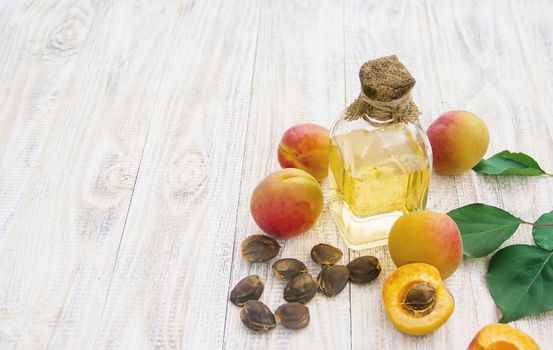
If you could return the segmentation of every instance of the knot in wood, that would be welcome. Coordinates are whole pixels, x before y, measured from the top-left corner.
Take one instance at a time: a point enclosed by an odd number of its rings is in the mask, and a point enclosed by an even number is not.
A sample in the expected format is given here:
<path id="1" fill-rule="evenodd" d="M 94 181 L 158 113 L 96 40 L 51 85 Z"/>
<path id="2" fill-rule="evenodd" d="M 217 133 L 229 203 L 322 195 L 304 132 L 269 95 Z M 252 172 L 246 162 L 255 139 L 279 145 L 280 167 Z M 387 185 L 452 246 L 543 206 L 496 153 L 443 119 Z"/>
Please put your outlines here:
<path id="1" fill-rule="evenodd" d="M 77 53 L 85 40 L 86 39 L 88 30 L 83 22 L 77 18 L 71 18 L 53 28 L 48 38 L 48 55 L 52 57 L 67 57 Z"/>
<path id="2" fill-rule="evenodd" d="M 205 181 L 207 176 L 207 172 L 204 155 L 198 150 L 189 150 L 185 152 L 180 152 L 167 173 L 167 182 L 173 190 L 173 197 L 179 198 L 199 191 Z"/>

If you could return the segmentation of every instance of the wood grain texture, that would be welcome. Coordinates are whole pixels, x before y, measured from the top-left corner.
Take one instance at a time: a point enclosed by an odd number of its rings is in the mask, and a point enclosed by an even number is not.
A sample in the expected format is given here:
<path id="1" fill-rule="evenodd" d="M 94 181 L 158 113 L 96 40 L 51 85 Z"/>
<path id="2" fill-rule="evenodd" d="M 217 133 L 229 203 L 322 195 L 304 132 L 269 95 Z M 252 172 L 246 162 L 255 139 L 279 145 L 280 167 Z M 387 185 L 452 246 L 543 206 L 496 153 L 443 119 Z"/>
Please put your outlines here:
<path id="1" fill-rule="evenodd" d="M 279 140 L 286 129 L 296 124 L 310 122 L 328 125 L 344 107 L 344 76 L 342 30 L 342 7 L 340 2 L 334 1 L 306 3 L 302 1 L 268 2 L 262 6 L 258 31 L 257 48 L 250 111 L 238 210 L 231 282 L 227 288 L 231 288 L 242 278 L 251 274 L 258 274 L 267 283 L 261 300 L 273 310 L 285 302 L 283 298 L 284 282 L 274 277 L 271 271 L 271 264 L 249 264 L 240 257 L 240 244 L 245 237 L 261 232 L 251 218 L 249 207 L 250 196 L 257 183 L 269 173 L 280 168 L 277 161 L 277 151 Z M 349 294 L 346 290 L 335 298 L 331 299 L 318 295 L 308 304 L 312 316 L 310 326 L 300 332 L 292 332 L 280 327 L 269 334 L 258 335 L 245 329 L 239 318 L 239 309 L 233 305 L 228 306 L 224 348 L 233 349 L 248 348 L 255 349 L 288 348 L 331 348 L 342 349 L 350 347 Z M 346 252 L 345 246 L 338 238 L 326 207 L 324 213 L 315 227 L 299 237 L 280 242 L 283 247 L 278 257 L 293 257 L 304 261 L 315 278 L 321 269 L 309 257 L 311 247 L 323 241 L 338 246 Z"/>
<path id="2" fill-rule="evenodd" d="M 138 7 L 136 18 L 127 4 L 103 4 L 79 0 L 70 6 L 60 3 L 29 2 L 15 5 L 2 22 L 1 34 L 3 45 L 2 56 L 0 132 L 0 266 L 2 278 L 0 292 L 0 341 L 3 347 L 62 347 L 75 338 L 90 343 L 98 327 L 129 206 L 151 116 L 151 108 L 162 73 L 156 67 L 165 58 L 163 50 L 147 56 L 156 43 L 163 42 L 164 33 L 148 35 L 148 27 L 157 25 L 161 18 L 146 25 L 146 18 L 157 10 L 157 6 Z M 136 30 L 132 36 L 126 35 L 123 26 Z"/>
<path id="3" fill-rule="evenodd" d="M 237 4 L 221 1 L 202 6 L 192 3 L 171 29 L 171 51 L 164 80 L 159 88 L 148 139 L 117 261 L 96 344 L 97 348 L 220 348 L 223 337 L 235 226 L 253 72 L 259 11 L 255 1 Z"/>
<path id="4" fill-rule="evenodd" d="M 281 134 L 293 124 L 313 122 L 327 126 L 359 92 L 358 67 L 369 58 L 396 53 L 417 79 L 413 97 L 423 113 L 421 121 L 425 127 L 443 111 L 466 108 L 480 115 L 491 128 L 490 155 L 505 149 L 532 154 L 547 171 L 553 172 L 553 3 L 547 0 L 525 1 L 393 1 L 192 1 L 5 0 L 0 2 L 0 349 L 170 348 L 203 349 L 464 349 L 479 328 L 500 318 L 483 278 L 489 258 L 465 260 L 459 271 L 446 282 L 456 299 L 456 312 L 441 329 L 425 337 L 409 337 L 393 329 L 380 302 L 381 284 L 394 268 L 385 247 L 350 253 L 340 240 L 326 207 L 317 225 L 300 237 L 283 241 L 280 256 L 303 259 L 315 276 L 320 270 L 308 257 L 315 243 L 328 242 L 345 251 L 342 264 L 364 253 L 378 256 L 384 268 L 381 278 L 369 286 L 350 285 L 335 299 L 318 295 L 309 304 L 312 324 L 302 331 L 289 331 L 280 327 L 264 335 L 255 334 L 241 325 L 238 308 L 227 302 L 229 291 L 244 276 L 257 273 L 267 282 L 261 299 L 273 309 L 282 303 L 283 282 L 271 276 L 270 264 L 248 264 L 239 255 L 239 245 L 246 236 L 260 232 L 249 214 L 249 198 L 257 182 L 277 168 L 276 151 Z M 476 201 L 497 205 L 530 222 L 553 208 L 553 178 L 488 177 L 469 172 L 455 177 L 433 175 L 428 206 L 441 212 Z M 513 325 L 531 334 L 544 349 L 551 349 L 551 312 L 514 321 Z M 506 244 L 532 242 L 530 227 L 522 227 Z"/>

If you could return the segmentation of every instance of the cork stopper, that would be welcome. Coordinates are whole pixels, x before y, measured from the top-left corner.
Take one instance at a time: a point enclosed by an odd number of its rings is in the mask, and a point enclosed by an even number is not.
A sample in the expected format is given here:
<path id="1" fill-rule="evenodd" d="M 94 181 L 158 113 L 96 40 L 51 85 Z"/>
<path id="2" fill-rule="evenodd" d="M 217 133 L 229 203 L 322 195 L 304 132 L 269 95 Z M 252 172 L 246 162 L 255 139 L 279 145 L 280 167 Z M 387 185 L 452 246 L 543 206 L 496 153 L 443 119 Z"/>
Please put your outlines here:
<path id="1" fill-rule="evenodd" d="M 363 92 L 368 97 L 374 100 L 385 102 L 398 99 L 410 92 L 416 82 L 407 69 L 398 59 L 396 55 L 391 55 L 368 61 L 361 66 L 359 74 Z"/>
<path id="2" fill-rule="evenodd" d="M 395 55 L 377 58 L 362 65 L 359 73 L 361 84 L 361 92 L 359 96 L 346 110 L 346 120 L 354 120 L 362 118 L 371 124 L 376 126 L 380 126 L 401 123 L 410 123 L 415 122 L 421 113 L 411 99 L 411 90 L 416 82 L 407 69 L 398 59 Z"/>

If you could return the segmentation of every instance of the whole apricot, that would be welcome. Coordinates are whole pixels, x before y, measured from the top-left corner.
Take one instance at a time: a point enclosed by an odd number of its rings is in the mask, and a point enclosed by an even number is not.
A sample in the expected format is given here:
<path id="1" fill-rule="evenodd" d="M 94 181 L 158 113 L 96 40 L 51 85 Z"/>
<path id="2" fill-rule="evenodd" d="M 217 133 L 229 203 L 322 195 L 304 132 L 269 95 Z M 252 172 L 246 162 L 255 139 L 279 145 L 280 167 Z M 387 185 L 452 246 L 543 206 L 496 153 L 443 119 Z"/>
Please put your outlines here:
<path id="1" fill-rule="evenodd" d="M 414 262 L 426 263 L 435 266 L 439 271 L 444 280 L 453 274 L 459 266 L 462 259 L 463 251 L 462 239 L 457 224 L 446 214 L 430 211 L 420 211 L 405 214 L 396 220 L 390 231 L 388 239 L 388 250 L 396 266 L 400 266 Z"/>
<path id="2" fill-rule="evenodd" d="M 489 143 L 489 134 L 488 129 L 484 121 L 476 115 L 470 112 L 457 110 L 444 113 L 429 126 L 427 134 L 431 144 L 433 155 L 433 167 L 437 172 L 451 175 L 461 173 L 472 168 L 480 161 L 487 151 Z"/>
<path id="3" fill-rule="evenodd" d="M 519 330 L 504 324 L 494 323 L 483 327 L 476 335 L 468 346 L 467 350 L 538 350 L 540 349 L 537 343 L 527 334 Z"/>
<path id="4" fill-rule="evenodd" d="M 316 222 L 320 215 L 323 207 L 323 196 L 320 185 L 316 179 L 303 170 L 290 168 L 277 171 L 272 173 L 262 180 L 255 188 L 251 197 L 250 206 L 252 216 L 259 227 L 265 232 L 280 238 L 290 238 L 306 231 Z"/>
<path id="5" fill-rule="evenodd" d="M 330 145 L 329 130 L 317 124 L 301 124 L 289 128 L 284 134 L 280 142 L 278 150 L 278 160 L 282 168 L 296 168 L 301 169 L 309 173 L 318 181 L 324 180 L 328 174 L 328 168 Z"/>
<path id="6" fill-rule="evenodd" d="M 430 333 L 445 323 L 453 312 L 455 304 L 452 296 L 444 285 L 436 268 L 428 264 L 420 263 L 406 264 L 400 267 L 386 279 L 382 291 L 383 304 L 390 319 L 396 328 L 405 333 L 412 335 L 422 335 Z"/>

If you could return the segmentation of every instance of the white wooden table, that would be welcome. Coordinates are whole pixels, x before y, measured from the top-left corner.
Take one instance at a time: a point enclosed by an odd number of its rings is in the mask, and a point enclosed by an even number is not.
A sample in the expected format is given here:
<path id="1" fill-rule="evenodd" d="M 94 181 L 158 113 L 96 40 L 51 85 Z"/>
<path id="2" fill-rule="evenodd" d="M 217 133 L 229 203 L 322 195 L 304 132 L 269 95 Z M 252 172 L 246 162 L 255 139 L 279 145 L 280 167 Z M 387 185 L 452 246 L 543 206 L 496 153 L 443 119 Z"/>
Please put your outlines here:
<path id="1" fill-rule="evenodd" d="M 276 146 L 285 129 L 297 123 L 314 122 L 327 126 L 359 92 L 358 67 L 366 60 L 395 52 L 418 80 L 414 93 L 426 126 L 443 111 L 466 108 L 484 118 L 492 131 L 488 156 L 503 149 L 530 153 L 551 173 L 553 164 L 553 1 L 339 1 L 167 1 L 1 0 L 0 5 L 0 348 L 34 349 L 147 348 L 230 349 L 464 349 L 479 328 L 500 318 L 483 278 L 488 259 L 466 260 L 447 284 L 456 299 L 455 313 L 443 327 L 426 337 L 410 337 L 395 330 L 385 315 L 380 298 L 381 284 L 394 268 L 385 247 L 362 252 L 377 256 L 385 267 L 379 280 L 368 286 L 351 285 L 334 299 L 317 296 L 309 305 L 312 320 L 309 328 L 294 332 L 279 327 L 264 336 L 251 333 L 240 322 L 238 308 L 227 302 L 229 290 L 240 279 L 255 272 L 267 281 L 262 300 L 274 309 L 282 302 L 283 282 L 272 278 L 269 264 L 250 265 L 241 259 L 238 246 L 246 236 L 260 232 L 249 214 L 249 197 L 256 183 L 277 167 Z M 477 201 L 499 206 L 529 221 L 553 209 L 553 182 L 552 178 L 484 177 L 471 172 L 453 178 L 433 175 L 428 207 L 442 212 Z M 282 242 L 281 257 L 298 257 L 316 271 L 308 250 L 317 242 L 333 243 L 346 251 L 344 262 L 360 254 L 346 250 L 326 210 L 316 226 L 303 236 Z M 553 312 L 512 323 L 533 336 L 544 349 L 552 349 Z M 531 242 L 530 230 L 524 226 L 509 242 Z"/>

